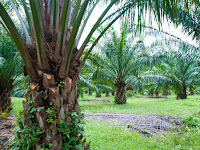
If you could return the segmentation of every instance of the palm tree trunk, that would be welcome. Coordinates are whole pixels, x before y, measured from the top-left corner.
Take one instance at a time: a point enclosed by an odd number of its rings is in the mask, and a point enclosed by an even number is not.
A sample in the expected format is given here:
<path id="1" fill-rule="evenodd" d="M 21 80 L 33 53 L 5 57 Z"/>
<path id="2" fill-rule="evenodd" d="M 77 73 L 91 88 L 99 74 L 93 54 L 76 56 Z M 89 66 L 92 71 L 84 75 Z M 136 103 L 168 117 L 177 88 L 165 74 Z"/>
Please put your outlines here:
<path id="1" fill-rule="evenodd" d="M 89 145 L 85 146 L 85 139 L 83 142 L 83 137 L 82 133 L 83 133 L 82 123 L 83 115 L 80 111 L 78 102 L 77 85 L 77 80 L 76 75 L 73 79 L 68 77 L 58 83 L 54 82 L 59 80 L 54 74 L 43 73 L 42 77 L 38 81 L 37 83 L 29 83 L 30 89 L 29 91 L 26 91 L 26 101 L 23 101 L 23 105 L 24 109 L 23 113 L 24 117 L 24 125 L 20 125 L 22 131 L 25 126 L 33 130 L 34 130 L 33 126 L 37 126 L 42 133 L 38 136 L 39 140 L 32 143 L 29 149 L 38 150 L 44 147 L 53 150 L 60 150 L 67 149 L 76 150 L 78 146 L 84 149 L 88 149 Z M 21 134 L 17 136 L 20 140 Z"/>
<path id="2" fill-rule="evenodd" d="M 183 86 L 183 91 L 182 92 L 177 94 L 177 99 L 186 99 L 187 97 L 186 88 L 187 88 L 184 84 Z"/>
<path id="3" fill-rule="evenodd" d="M 109 91 L 106 91 L 106 97 L 109 97 Z"/>
<path id="4" fill-rule="evenodd" d="M 101 92 L 96 92 L 96 97 L 101 97 Z"/>
<path id="5" fill-rule="evenodd" d="M 115 94 L 114 90 L 112 93 L 112 96 L 116 95 Z"/>
<path id="6" fill-rule="evenodd" d="M 92 95 L 92 89 L 89 89 L 89 95 Z"/>
<path id="7" fill-rule="evenodd" d="M 191 85 L 190 88 L 190 95 L 194 95 L 195 93 L 194 94 L 194 89 Z"/>
<path id="8" fill-rule="evenodd" d="M 159 96 L 159 90 L 157 90 L 155 94 L 157 96 Z"/>
<path id="9" fill-rule="evenodd" d="M 163 90 L 163 94 L 161 95 L 165 96 L 168 96 L 169 94 L 168 90 L 168 86 L 165 86 Z"/>
<path id="10" fill-rule="evenodd" d="M 113 101 L 117 104 L 125 104 L 126 102 L 126 95 L 124 94 L 126 94 L 125 90 L 125 86 L 121 86 L 121 87 L 116 86 L 116 90 L 115 101 Z"/>
<path id="11" fill-rule="evenodd" d="M 11 79 L 10 79 L 7 84 L 6 88 L 4 90 L 1 86 L 0 89 L 1 87 L 0 92 L 0 107 L 2 110 L 3 111 L 7 109 L 9 106 L 9 111 L 11 108 L 11 91 L 13 88 L 13 81 L 15 80 Z"/>
<path id="12" fill-rule="evenodd" d="M 6 108 L 10 107 L 11 105 L 11 96 L 10 92 L 5 92 L 4 90 L 4 92 L 0 94 L 0 109 L 1 107 L 3 111 L 7 109 Z"/>
<path id="13" fill-rule="evenodd" d="M 151 91 L 149 94 L 149 96 L 154 96 L 154 92 Z"/>

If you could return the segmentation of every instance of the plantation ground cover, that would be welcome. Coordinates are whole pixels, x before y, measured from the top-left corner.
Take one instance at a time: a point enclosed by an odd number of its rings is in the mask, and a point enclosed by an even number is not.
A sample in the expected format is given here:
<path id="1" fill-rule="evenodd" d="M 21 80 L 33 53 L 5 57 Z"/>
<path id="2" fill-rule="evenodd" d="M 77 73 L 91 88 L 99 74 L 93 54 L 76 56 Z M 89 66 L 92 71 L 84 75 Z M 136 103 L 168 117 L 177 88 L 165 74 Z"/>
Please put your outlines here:
<path id="1" fill-rule="evenodd" d="M 193 96 L 188 96 L 188 98 L 184 100 L 176 100 L 176 95 L 170 96 L 169 95 L 167 99 L 146 98 L 142 98 L 132 97 L 127 98 L 127 104 L 120 105 L 116 104 L 114 104 L 114 97 L 103 97 L 97 98 L 92 95 L 92 96 L 88 95 L 84 95 L 84 97 L 79 99 L 79 103 L 83 112 L 88 112 L 92 113 L 99 112 L 116 112 L 120 113 L 139 114 L 154 114 L 167 115 L 171 115 L 177 117 L 187 117 L 188 115 L 192 115 L 200 111 L 200 96 L 197 95 Z M 85 99 L 91 100 L 96 99 L 106 99 L 112 101 L 112 103 L 104 103 L 94 102 L 82 101 Z"/>
<path id="2" fill-rule="evenodd" d="M 137 131 L 131 131 L 124 126 L 119 125 L 115 125 L 108 123 L 91 120 L 87 120 L 85 123 L 85 133 L 87 140 L 91 141 L 91 148 L 98 150 L 128 150 L 126 149 L 135 150 L 163 149 L 170 150 L 172 149 L 177 150 L 181 149 L 190 150 L 188 149 L 196 150 L 200 150 L 200 131 L 198 127 L 189 128 L 186 127 L 182 133 L 173 133 L 169 132 L 170 134 L 165 136 L 159 135 L 161 136 L 146 137 L 148 136 L 142 134 Z M 80 98 L 79 103 L 83 112 L 85 113 L 106 112 L 113 112 L 135 114 L 152 114 L 167 115 L 176 117 L 180 117 L 188 120 L 188 125 L 192 126 L 193 124 L 198 123 L 195 119 L 200 119 L 199 115 L 194 115 L 199 112 L 200 104 L 200 96 L 188 96 L 188 99 L 184 100 L 176 100 L 175 97 L 177 96 L 170 96 L 166 99 L 159 99 L 141 98 L 131 97 L 127 99 L 127 104 L 123 105 L 118 105 L 113 103 L 115 97 L 105 97 L 97 98 L 94 96 L 90 96 L 85 94 L 83 98 Z M 22 110 L 22 106 L 21 102 L 24 98 L 11 98 L 14 105 L 11 113 L 15 114 L 18 113 Z M 105 102 L 85 101 L 85 99 L 89 100 L 102 99 L 110 100 L 112 103 Z M 189 115 L 191 119 L 187 119 Z"/>

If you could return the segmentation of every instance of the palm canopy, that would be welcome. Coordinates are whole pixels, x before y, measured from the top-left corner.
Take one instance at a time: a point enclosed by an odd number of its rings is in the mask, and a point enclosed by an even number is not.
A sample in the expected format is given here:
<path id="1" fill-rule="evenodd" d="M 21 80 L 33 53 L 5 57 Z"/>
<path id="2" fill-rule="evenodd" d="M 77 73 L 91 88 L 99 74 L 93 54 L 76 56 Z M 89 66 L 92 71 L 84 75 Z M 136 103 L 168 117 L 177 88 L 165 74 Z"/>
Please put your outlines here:
<path id="1" fill-rule="evenodd" d="M 31 78 L 36 78 L 38 70 L 35 70 L 35 67 L 32 62 L 36 59 L 39 70 L 44 70 L 48 72 L 52 69 L 59 73 L 59 76 L 70 75 L 69 69 L 70 61 L 74 59 L 74 57 L 78 60 L 88 43 L 91 37 L 99 26 L 109 20 L 109 22 L 93 43 L 91 49 L 94 47 L 100 38 L 111 25 L 121 16 L 125 14 L 130 18 L 137 20 L 138 24 L 142 24 L 143 15 L 142 14 L 148 11 L 153 13 L 156 17 L 158 21 L 162 20 L 164 16 L 172 17 L 176 18 L 177 12 L 177 1 L 171 0 L 172 1 L 164 0 L 148 0 L 142 1 L 128 0 L 125 2 L 120 2 L 120 0 L 116 0 L 106 1 L 108 4 L 103 12 L 89 32 L 80 48 L 78 53 L 73 49 L 79 44 L 81 36 L 89 18 L 90 18 L 96 7 L 102 1 L 98 0 L 93 1 L 87 0 L 76 1 L 70 0 L 44 0 L 46 1 L 30 0 L 28 4 L 25 0 L 22 0 L 23 5 L 27 20 L 28 20 L 28 26 L 24 25 L 23 20 L 19 12 L 17 14 L 24 29 L 27 42 L 34 38 L 34 44 L 28 46 L 17 30 L 9 16 L 2 5 L 0 3 L 1 16 L 3 23 L 13 39 L 19 50 L 26 65 L 28 71 Z M 118 2 L 122 3 L 121 7 L 114 12 L 115 13 L 108 14 L 109 10 Z M 52 66 L 50 62 L 55 64 L 60 63 L 58 68 Z M 90 51 L 84 56 L 86 57 L 89 55 Z M 139 15 L 135 15 L 137 10 Z M 77 53 L 75 57 L 73 53 Z M 14 3 L 12 7 L 15 7 Z"/>
<path id="2" fill-rule="evenodd" d="M 193 37 L 193 39 L 196 39 L 198 43 L 199 41 L 200 43 L 200 5 L 198 1 L 197 2 L 195 1 L 189 1 L 189 3 L 187 7 L 188 8 L 190 9 L 187 9 L 181 8 L 177 11 L 179 11 L 179 15 L 177 19 L 177 22 L 181 24 L 183 26 L 183 30 Z M 178 7 L 182 7 L 181 5 Z"/>
<path id="3" fill-rule="evenodd" d="M 93 62 L 94 62 L 99 66 L 95 74 L 96 74 L 96 78 L 106 80 L 115 85 L 116 89 L 121 87 L 125 88 L 129 84 L 140 87 L 141 83 L 139 79 L 140 75 L 140 71 L 141 71 L 145 64 L 149 64 L 149 57 L 145 55 L 146 56 L 142 56 L 142 54 L 145 50 L 145 46 L 144 45 L 141 41 L 137 42 L 134 41 L 133 34 L 130 34 L 125 26 L 123 27 L 121 31 L 120 35 L 117 35 L 117 32 L 113 31 L 109 34 L 106 35 L 106 39 L 104 39 L 101 43 L 103 44 L 99 46 L 99 47 L 101 55 L 100 54 L 97 59 L 96 55 L 94 59 L 93 57 Z M 117 96 L 117 91 L 116 94 Z"/>
<path id="4" fill-rule="evenodd" d="M 178 49 L 178 51 L 174 49 L 172 50 L 170 46 L 168 50 L 168 51 L 159 53 L 154 55 L 153 57 L 158 58 L 159 62 L 157 66 L 161 64 L 165 66 L 165 70 L 161 73 L 162 75 L 160 76 L 161 82 L 165 82 L 166 80 L 166 84 L 171 84 L 174 88 L 175 86 L 176 93 L 184 93 L 186 99 L 186 88 L 195 84 L 199 80 L 200 74 L 200 68 L 198 63 L 200 58 L 199 57 L 199 48 L 185 42 L 177 40 L 170 40 L 172 41 L 167 41 L 167 45 L 176 45 Z"/>
<path id="5" fill-rule="evenodd" d="M 94 58 L 92 54 L 91 54 L 84 64 L 84 65 L 81 70 L 78 81 L 78 89 L 81 94 L 85 89 L 85 91 L 89 91 L 92 90 L 97 92 L 95 93 L 100 93 L 102 91 L 110 91 L 113 89 L 109 86 L 109 83 L 107 83 L 107 85 L 105 80 L 101 81 L 101 80 L 95 78 L 94 75 L 95 77 L 95 72 L 97 69 L 97 65 L 94 65 L 94 62 L 91 62 Z M 89 59 L 92 57 L 93 59 Z"/>

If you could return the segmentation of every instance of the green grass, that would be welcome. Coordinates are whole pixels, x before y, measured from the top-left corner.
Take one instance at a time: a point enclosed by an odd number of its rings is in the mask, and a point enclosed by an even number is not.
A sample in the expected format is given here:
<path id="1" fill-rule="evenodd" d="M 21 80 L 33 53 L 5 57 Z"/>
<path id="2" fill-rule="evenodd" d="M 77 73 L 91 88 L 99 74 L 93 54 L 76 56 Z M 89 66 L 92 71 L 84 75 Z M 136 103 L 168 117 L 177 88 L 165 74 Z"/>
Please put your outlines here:
<path id="1" fill-rule="evenodd" d="M 170 115 L 180 117 L 185 117 L 189 115 L 192 115 L 200 111 L 199 109 L 200 107 L 200 96 L 197 95 L 193 96 L 188 96 L 188 98 L 184 100 L 176 100 L 175 97 L 177 96 L 170 96 L 166 99 L 143 98 L 139 98 L 133 97 L 127 98 L 127 104 L 120 105 L 116 104 L 114 104 L 114 97 L 105 97 L 97 98 L 94 96 L 84 95 L 84 97 L 79 99 L 79 103 L 81 108 L 83 112 L 117 112 L 121 113 L 142 114 L 151 114 Z M 112 103 L 105 103 L 95 102 L 81 101 L 84 99 L 106 99 L 112 101 Z"/>
<path id="2" fill-rule="evenodd" d="M 24 98 L 12 97 L 11 101 L 12 99 L 12 103 L 13 109 L 11 111 L 12 114 L 18 114 L 23 111 L 22 101 L 26 99 Z"/>
<path id="3" fill-rule="evenodd" d="M 129 132 L 124 126 L 113 125 L 106 123 L 102 123 L 95 121 L 90 120 L 86 122 L 85 129 L 86 136 L 88 141 L 91 141 L 91 147 L 95 150 L 191 150 L 200 150 L 200 130 L 197 128 L 192 128 L 185 132 L 181 134 L 177 133 L 170 134 L 165 136 L 153 137 L 148 137 L 143 135 L 136 131 Z M 118 112 L 122 113 L 145 114 L 156 114 L 176 116 L 186 118 L 189 116 L 193 116 L 200 111 L 200 96 L 197 95 L 193 96 L 188 96 L 188 99 L 182 100 L 175 100 L 176 96 L 169 96 L 168 99 L 156 99 L 140 98 L 132 97 L 127 99 L 127 104 L 121 105 L 114 104 L 114 97 L 105 97 L 97 98 L 94 96 L 90 96 L 85 94 L 84 97 L 79 99 L 79 103 L 81 108 L 83 112 Z M 22 111 L 22 101 L 25 98 L 14 98 L 13 96 L 12 101 L 14 108 L 11 112 L 15 114 Z M 83 101 L 83 99 L 106 99 L 112 101 L 112 103 L 98 102 L 93 102 Z"/>
<path id="4" fill-rule="evenodd" d="M 95 121 L 90 120 L 92 121 L 87 121 L 86 126 L 86 134 L 87 140 L 91 140 L 91 147 L 95 150 L 199 150 L 200 148 L 200 132 L 195 129 L 185 133 L 181 134 L 177 133 L 171 134 L 165 136 L 153 137 L 148 137 L 144 135 L 141 135 L 139 132 L 135 131 L 130 132 L 129 130 L 122 126 L 112 126 L 106 123 L 102 123 Z"/>

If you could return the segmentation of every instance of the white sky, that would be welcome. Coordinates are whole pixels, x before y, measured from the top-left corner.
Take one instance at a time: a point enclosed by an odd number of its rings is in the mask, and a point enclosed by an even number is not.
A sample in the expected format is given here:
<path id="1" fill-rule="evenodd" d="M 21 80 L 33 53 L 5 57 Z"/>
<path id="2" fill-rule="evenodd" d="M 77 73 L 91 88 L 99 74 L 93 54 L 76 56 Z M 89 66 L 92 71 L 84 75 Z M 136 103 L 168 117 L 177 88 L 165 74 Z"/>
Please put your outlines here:
<path id="1" fill-rule="evenodd" d="M 188 36 L 187 33 L 182 32 L 182 31 L 181 27 L 175 28 L 172 23 L 169 23 L 165 18 L 164 24 L 163 22 L 162 30 L 181 39 L 184 41 L 185 41 L 196 46 L 200 46 L 195 40 L 192 40 L 192 37 Z M 91 29 L 92 25 L 96 22 L 99 17 L 104 10 L 105 9 L 105 5 L 103 6 L 100 5 L 96 7 L 93 14 L 90 18 L 87 25 L 86 26 L 86 30 L 84 31 L 80 41 L 79 46 L 80 46 L 87 35 Z M 154 38 L 150 38 L 152 39 L 145 39 L 145 43 L 148 45 L 156 39 Z M 118 21 L 113 25 L 115 29 L 119 30 L 119 23 Z M 158 29 L 158 26 L 156 22 L 154 20 L 152 23 L 152 27 Z M 116 9 L 118 8 L 116 6 L 109 11 L 111 12 Z M 97 35 L 97 33 L 94 33 L 95 38 Z M 148 22 L 147 20 L 146 22 Z"/>
<path id="2" fill-rule="evenodd" d="M 177 28 L 174 27 L 172 23 L 169 23 L 170 22 L 165 19 L 165 20 L 162 25 L 162 31 L 166 32 L 179 38 L 183 40 L 184 41 L 196 46 L 200 46 L 199 45 L 196 41 L 191 38 L 193 37 L 188 36 L 187 33 L 184 33 L 181 28 L 180 26 Z M 86 37 L 92 26 L 96 21 L 104 10 L 105 8 L 105 6 L 97 6 L 97 9 L 96 7 L 95 12 L 90 19 L 89 18 L 88 25 L 87 24 L 86 29 L 83 34 L 81 40 L 82 38 L 81 43 L 82 41 L 85 37 Z M 147 44 L 148 45 L 156 39 L 154 38 L 150 38 L 152 39 L 145 39 L 145 41 Z M 154 20 L 152 23 L 152 27 L 156 28 L 157 30 L 158 28 L 158 26 L 156 22 Z M 112 26 L 114 26 L 116 30 L 117 28 L 119 31 L 119 22 L 117 22 Z M 110 11 L 112 11 L 117 8 L 114 8 Z M 81 44 L 80 42 L 79 44 Z"/>

